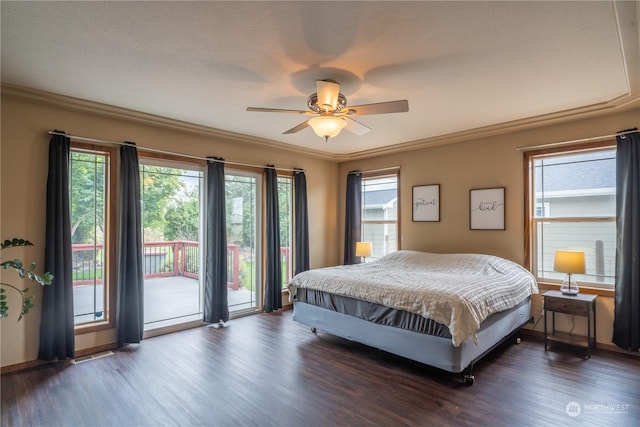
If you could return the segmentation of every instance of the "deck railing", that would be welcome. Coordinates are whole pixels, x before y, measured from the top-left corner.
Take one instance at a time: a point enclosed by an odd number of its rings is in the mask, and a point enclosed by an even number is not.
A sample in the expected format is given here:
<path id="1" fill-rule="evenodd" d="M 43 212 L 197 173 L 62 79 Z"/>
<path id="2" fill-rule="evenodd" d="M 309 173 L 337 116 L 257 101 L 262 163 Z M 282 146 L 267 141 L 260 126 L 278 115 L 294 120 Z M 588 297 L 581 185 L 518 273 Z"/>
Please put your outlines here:
<path id="1" fill-rule="evenodd" d="M 183 276 L 198 279 L 199 265 L 200 261 L 199 246 L 197 242 L 179 240 L 164 242 L 150 242 L 144 243 L 143 258 L 145 279 L 176 276 Z M 102 244 L 72 244 L 73 286 L 103 282 L 103 277 L 104 253 Z M 240 289 L 240 245 L 234 244 L 227 244 L 228 287 L 234 290 Z M 289 247 L 281 247 L 282 262 L 287 266 L 285 271 L 289 272 Z"/>

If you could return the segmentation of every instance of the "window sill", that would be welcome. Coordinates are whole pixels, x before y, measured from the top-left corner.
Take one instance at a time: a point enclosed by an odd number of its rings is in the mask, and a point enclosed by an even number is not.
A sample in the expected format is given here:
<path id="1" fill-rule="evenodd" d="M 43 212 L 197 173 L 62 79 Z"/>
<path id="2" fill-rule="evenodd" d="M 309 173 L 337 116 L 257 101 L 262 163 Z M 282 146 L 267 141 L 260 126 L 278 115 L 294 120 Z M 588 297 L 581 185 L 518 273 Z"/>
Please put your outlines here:
<path id="1" fill-rule="evenodd" d="M 106 321 L 102 321 L 100 322 L 95 322 L 84 324 L 76 325 L 74 329 L 74 335 L 80 335 L 88 333 L 91 333 L 104 330 L 113 329 L 115 328 L 115 325 L 110 322 Z"/>
<path id="2" fill-rule="evenodd" d="M 615 296 L 615 292 L 613 289 L 609 290 L 609 289 L 594 288 L 585 286 L 581 286 L 578 283 L 580 293 L 589 294 L 594 294 L 600 296 L 613 298 Z M 547 282 L 538 282 L 538 287 L 541 292 L 548 290 L 560 290 L 560 284 Z"/>

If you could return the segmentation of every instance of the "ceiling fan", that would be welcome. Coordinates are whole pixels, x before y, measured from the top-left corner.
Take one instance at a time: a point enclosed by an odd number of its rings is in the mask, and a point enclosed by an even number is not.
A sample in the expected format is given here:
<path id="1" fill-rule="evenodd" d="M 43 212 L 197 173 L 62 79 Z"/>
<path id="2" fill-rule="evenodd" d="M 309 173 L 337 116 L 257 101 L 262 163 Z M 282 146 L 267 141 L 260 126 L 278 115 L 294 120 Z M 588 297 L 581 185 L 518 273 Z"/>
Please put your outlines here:
<path id="1" fill-rule="evenodd" d="M 248 107 L 245 111 L 289 113 L 301 114 L 314 117 L 282 133 L 289 134 L 299 132 L 309 125 L 319 137 L 324 137 L 326 142 L 330 138 L 338 135 L 343 127 L 357 135 L 362 135 L 370 131 L 369 127 L 353 119 L 354 116 L 405 112 L 409 111 L 408 100 L 401 100 L 361 105 L 347 107 L 347 101 L 345 96 L 339 92 L 340 84 L 332 80 L 316 80 L 316 92 L 309 96 L 307 104 L 310 111 L 283 109 Z"/>

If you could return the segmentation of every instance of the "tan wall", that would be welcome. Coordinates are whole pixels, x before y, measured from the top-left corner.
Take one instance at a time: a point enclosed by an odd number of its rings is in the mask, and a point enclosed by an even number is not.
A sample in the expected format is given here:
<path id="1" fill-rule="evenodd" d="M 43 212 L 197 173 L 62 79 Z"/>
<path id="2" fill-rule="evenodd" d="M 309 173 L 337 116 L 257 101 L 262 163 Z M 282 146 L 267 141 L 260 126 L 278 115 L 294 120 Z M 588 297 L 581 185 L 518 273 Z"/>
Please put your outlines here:
<path id="1" fill-rule="evenodd" d="M 153 124 L 147 124 L 79 111 L 71 111 L 60 107 L 9 96 L 3 93 L 1 109 L 2 126 L 1 133 L 1 171 L 0 238 L 22 237 L 33 241 L 35 248 L 13 249 L 2 254 L 3 259 L 17 257 L 43 266 L 45 223 L 45 196 L 49 137 L 46 130 L 60 129 L 75 135 L 118 141 L 131 140 L 142 146 L 200 156 L 220 156 L 230 161 L 261 165 L 272 164 L 284 168 L 305 168 L 307 178 L 310 230 L 310 266 L 314 268 L 337 264 L 338 235 L 336 230 L 337 218 L 337 164 L 286 150 L 273 149 L 176 130 Z M 20 323 L 16 321 L 19 302 L 13 295 L 10 300 L 10 318 L 1 320 L 1 367 L 34 360 L 37 356 L 41 289 L 29 283 L 36 296 L 35 307 Z M 76 351 L 115 342 L 115 332 L 110 330 L 76 336 Z M 2 271 L 1 280 L 23 286 L 12 272 Z"/>
<path id="2" fill-rule="evenodd" d="M 221 156 L 231 161 L 259 164 L 273 163 L 282 168 L 300 167 L 306 170 L 309 199 L 311 268 L 316 268 L 341 263 L 344 228 L 344 189 L 347 171 L 354 169 L 368 170 L 396 166 L 401 166 L 401 248 L 440 252 L 478 252 L 499 255 L 519 263 L 523 263 L 523 193 L 522 153 L 515 147 L 527 146 L 611 134 L 622 129 L 639 126 L 640 109 L 598 118 L 542 127 L 525 131 L 402 153 L 337 164 L 290 151 L 257 146 L 103 115 L 71 110 L 2 94 L 1 109 L 0 238 L 23 237 L 32 240 L 37 246 L 1 254 L 5 257 L 17 257 L 43 265 L 44 217 L 48 137 L 45 132 L 55 128 L 79 135 L 119 141 L 132 140 L 143 146 L 201 156 Z M 21 322 L 16 322 L 17 299 L 11 298 L 12 317 L 0 321 L 1 335 L 0 367 L 34 360 L 37 356 L 40 315 L 40 289 L 32 286 L 36 297 L 36 307 Z M 506 186 L 506 231 L 470 231 L 468 225 L 468 189 Z M 437 223 L 412 223 L 410 210 L 412 185 L 441 184 L 441 221 Z M 598 301 L 598 342 L 610 343 L 613 318 L 613 299 L 600 297 Z M 113 330 L 76 336 L 76 350 L 100 346 L 116 341 Z M 571 318 L 560 317 L 560 329 L 570 330 Z M 538 320 L 541 306 L 539 297 L 534 300 L 533 312 Z M 0 271 L 2 281 L 16 280 L 11 273 Z M 585 329 L 577 319 L 575 333 Z M 542 330 L 542 321 L 535 329 Z"/>
<path id="3" fill-rule="evenodd" d="M 516 148 L 521 147 L 613 134 L 618 131 L 634 127 L 640 127 L 640 109 L 603 117 L 543 127 L 525 131 L 413 151 L 342 163 L 339 169 L 340 200 L 339 205 L 339 219 L 344 219 L 344 197 L 347 171 L 360 169 L 364 171 L 400 165 L 401 195 L 401 248 L 445 253 L 466 252 L 477 252 L 501 256 L 521 264 L 524 262 L 524 216 L 523 153 Z M 505 187 L 506 217 L 506 231 L 469 230 L 469 189 L 490 187 Z M 440 184 L 441 222 L 412 222 L 411 202 L 412 185 Z M 597 341 L 611 344 L 613 316 L 613 298 L 599 297 L 597 304 Z M 572 325 L 571 318 L 559 315 L 559 329 L 568 331 Z M 540 317 L 541 309 L 540 297 L 535 297 L 533 307 L 536 321 Z M 581 320 L 576 317 L 576 334 L 586 330 Z M 341 220 L 340 237 L 344 232 L 344 222 Z M 543 330 L 543 321 L 536 325 L 537 330 Z"/>

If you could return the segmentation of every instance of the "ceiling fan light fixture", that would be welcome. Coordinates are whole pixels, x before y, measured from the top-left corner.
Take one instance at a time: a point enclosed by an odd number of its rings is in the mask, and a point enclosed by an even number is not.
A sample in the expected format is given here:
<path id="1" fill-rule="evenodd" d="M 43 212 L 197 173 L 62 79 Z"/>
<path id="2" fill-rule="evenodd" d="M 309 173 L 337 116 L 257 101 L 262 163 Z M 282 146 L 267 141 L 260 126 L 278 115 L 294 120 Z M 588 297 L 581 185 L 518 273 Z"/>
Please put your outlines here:
<path id="1" fill-rule="evenodd" d="M 307 127 L 311 127 L 315 133 L 326 141 L 330 138 L 337 136 L 345 126 L 349 125 L 348 130 L 357 135 L 362 135 L 371 130 L 369 127 L 351 118 L 353 116 L 357 116 L 392 113 L 409 112 L 408 100 L 400 100 L 358 105 L 347 107 L 347 101 L 345 96 L 339 92 L 340 84 L 335 81 L 327 79 L 328 80 L 315 80 L 317 91 L 308 97 L 307 105 L 311 112 L 299 110 L 267 108 L 247 107 L 247 111 L 289 113 L 302 114 L 308 116 L 317 116 L 298 125 L 282 133 L 286 135 L 293 134 L 301 131 Z"/>
<path id="2" fill-rule="evenodd" d="M 321 116 L 313 118 L 308 121 L 309 126 L 311 126 L 315 133 L 319 136 L 325 138 L 325 142 L 330 138 L 337 136 L 340 132 L 346 125 L 346 121 L 342 118 L 330 116 Z"/>

